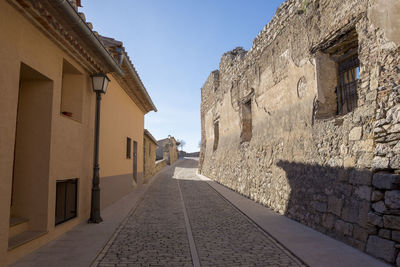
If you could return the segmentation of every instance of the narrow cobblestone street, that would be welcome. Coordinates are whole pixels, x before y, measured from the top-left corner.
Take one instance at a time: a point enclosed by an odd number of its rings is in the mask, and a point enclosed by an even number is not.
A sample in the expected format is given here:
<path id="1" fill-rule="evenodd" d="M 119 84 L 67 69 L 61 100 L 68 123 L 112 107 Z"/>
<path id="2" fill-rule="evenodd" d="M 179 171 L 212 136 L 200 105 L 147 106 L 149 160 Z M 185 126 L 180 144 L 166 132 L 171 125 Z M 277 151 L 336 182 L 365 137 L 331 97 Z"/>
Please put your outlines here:
<path id="1" fill-rule="evenodd" d="M 154 181 L 140 205 L 129 216 L 95 261 L 95 266 L 255 266 L 302 266 L 302 262 L 267 234 L 260 229 L 205 182 L 196 177 L 197 160 L 185 159 L 172 167 Z"/>

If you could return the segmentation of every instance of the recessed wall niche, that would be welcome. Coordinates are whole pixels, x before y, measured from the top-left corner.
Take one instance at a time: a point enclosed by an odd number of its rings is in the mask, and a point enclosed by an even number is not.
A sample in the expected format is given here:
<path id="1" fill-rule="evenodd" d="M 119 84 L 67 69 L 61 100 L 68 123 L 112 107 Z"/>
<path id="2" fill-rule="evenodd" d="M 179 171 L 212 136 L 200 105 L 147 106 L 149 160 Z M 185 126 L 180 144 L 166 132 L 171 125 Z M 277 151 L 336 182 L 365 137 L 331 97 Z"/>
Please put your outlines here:
<path id="1" fill-rule="evenodd" d="M 62 80 L 61 99 L 60 112 L 63 116 L 68 117 L 77 121 L 81 122 L 82 120 L 83 91 L 84 85 L 84 77 L 82 73 L 78 70 L 71 64 L 64 59 L 63 64 Z"/>

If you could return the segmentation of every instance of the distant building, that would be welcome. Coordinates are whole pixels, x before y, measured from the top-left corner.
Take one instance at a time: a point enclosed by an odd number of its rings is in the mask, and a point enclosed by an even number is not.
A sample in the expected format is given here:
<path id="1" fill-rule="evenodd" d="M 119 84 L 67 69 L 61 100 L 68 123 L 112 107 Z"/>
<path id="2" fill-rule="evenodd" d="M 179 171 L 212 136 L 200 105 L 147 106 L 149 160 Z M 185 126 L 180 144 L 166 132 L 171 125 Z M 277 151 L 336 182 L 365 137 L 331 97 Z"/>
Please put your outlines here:
<path id="1" fill-rule="evenodd" d="M 158 146 L 156 154 L 156 159 L 158 160 L 165 159 L 167 160 L 167 164 L 173 164 L 178 158 L 178 147 L 180 143 L 176 141 L 174 137 L 168 136 L 170 137 L 157 141 L 158 145 Z"/>
<path id="2" fill-rule="evenodd" d="M 200 152 L 193 152 L 189 153 L 185 151 L 179 151 L 179 158 L 188 157 L 199 157 Z"/>

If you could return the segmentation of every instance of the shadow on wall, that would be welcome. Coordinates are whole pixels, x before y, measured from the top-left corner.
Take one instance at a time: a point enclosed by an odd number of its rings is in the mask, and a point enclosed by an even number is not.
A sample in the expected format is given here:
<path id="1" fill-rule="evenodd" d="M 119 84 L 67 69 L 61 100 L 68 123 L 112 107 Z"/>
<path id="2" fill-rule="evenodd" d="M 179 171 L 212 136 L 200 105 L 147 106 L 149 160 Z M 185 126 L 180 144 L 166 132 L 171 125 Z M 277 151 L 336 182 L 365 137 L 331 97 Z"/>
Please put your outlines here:
<path id="1" fill-rule="evenodd" d="M 315 164 L 308 164 L 285 161 L 277 161 L 277 166 L 285 171 L 288 184 L 290 188 L 285 215 L 301 223 L 368 253 L 389 263 L 394 263 L 399 252 L 397 247 L 399 243 L 400 225 L 399 217 L 400 213 L 400 175 L 384 172 L 374 173 L 368 170 L 362 169 L 324 166 Z M 198 161 L 193 160 L 186 165 L 196 166 Z"/>
<path id="2" fill-rule="evenodd" d="M 370 250 L 367 247 L 368 236 L 377 234 L 377 227 L 367 222 L 371 208 L 372 182 L 372 172 L 365 170 L 360 170 L 353 168 L 332 167 L 326 166 L 305 164 L 285 161 L 280 161 L 276 164 L 285 171 L 291 190 L 285 215 L 313 228 L 345 242 L 362 250 Z M 374 213 L 370 213 L 379 216 L 379 213 Z"/>

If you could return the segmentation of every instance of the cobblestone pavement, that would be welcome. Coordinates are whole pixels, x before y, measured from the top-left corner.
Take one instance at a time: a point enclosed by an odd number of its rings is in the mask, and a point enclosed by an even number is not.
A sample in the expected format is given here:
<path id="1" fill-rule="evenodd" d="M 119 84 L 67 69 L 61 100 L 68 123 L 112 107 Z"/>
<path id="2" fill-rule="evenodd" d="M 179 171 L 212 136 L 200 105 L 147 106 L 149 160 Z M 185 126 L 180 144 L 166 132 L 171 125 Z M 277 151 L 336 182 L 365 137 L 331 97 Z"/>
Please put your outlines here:
<path id="1" fill-rule="evenodd" d="M 223 198 L 205 182 L 198 180 L 196 173 L 197 160 L 184 160 L 163 173 L 152 185 L 141 204 L 128 218 L 114 237 L 99 256 L 95 265 L 100 266 L 194 266 L 264 266 L 302 266 L 303 264 L 293 255 L 265 233 Z M 190 224 L 185 223 L 185 218 L 180 191 L 181 190 Z M 192 236 L 188 235 L 187 227 L 191 228 Z M 194 244 L 188 243 L 190 238 L 194 238 Z"/>

